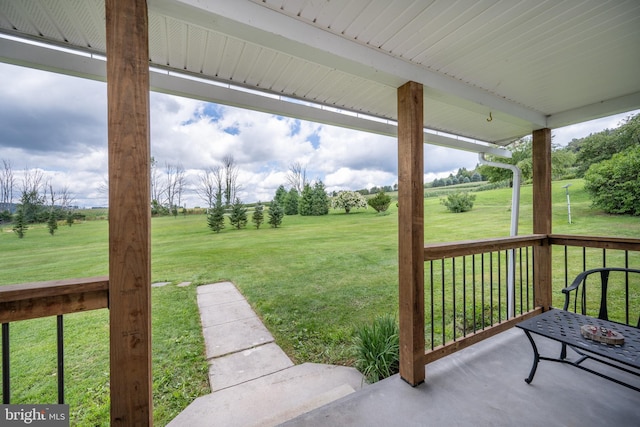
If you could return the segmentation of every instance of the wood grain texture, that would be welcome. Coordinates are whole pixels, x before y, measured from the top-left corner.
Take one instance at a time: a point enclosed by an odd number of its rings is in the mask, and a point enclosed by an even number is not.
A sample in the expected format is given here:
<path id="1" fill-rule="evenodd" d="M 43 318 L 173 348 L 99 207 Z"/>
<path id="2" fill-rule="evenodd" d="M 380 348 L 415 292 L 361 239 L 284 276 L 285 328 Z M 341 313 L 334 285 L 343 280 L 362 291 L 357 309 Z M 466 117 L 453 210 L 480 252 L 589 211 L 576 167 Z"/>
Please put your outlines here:
<path id="1" fill-rule="evenodd" d="M 423 358 L 425 345 L 424 332 L 424 262 L 423 258 L 424 238 L 424 208 L 423 181 L 424 165 L 423 154 L 424 150 L 423 131 L 423 85 L 413 82 L 409 82 L 398 89 L 398 166 L 399 181 L 398 188 L 399 216 L 398 232 L 399 244 L 399 312 L 400 334 L 400 374 L 403 379 L 414 386 L 423 382 L 425 377 Z"/>
<path id="2" fill-rule="evenodd" d="M 552 245 L 574 246 L 581 247 L 599 248 L 617 250 L 640 251 L 640 239 L 611 237 L 607 236 L 589 236 L 561 235 L 553 234 L 549 236 L 549 240 Z"/>
<path id="3" fill-rule="evenodd" d="M 551 129 L 545 128 L 533 132 L 532 150 L 533 164 L 533 233 L 549 235 L 552 231 L 551 165 Z M 543 245 L 534 247 L 534 304 L 546 310 L 552 305 L 552 273 L 551 268 L 552 254 L 551 245 L 547 241 Z"/>
<path id="4" fill-rule="evenodd" d="M 104 277 L 94 278 L 62 280 L 21 284 L 17 285 L 8 285 L 0 287 L 0 323 L 7 323 L 15 321 L 73 313 L 90 310 L 108 308 L 108 278 Z"/>
<path id="5" fill-rule="evenodd" d="M 151 322 L 150 287 L 151 280 L 150 263 L 150 177 L 148 23 L 146 0 L 106 0 L 107 69 L 109 177 L 109 249 L 110 303 L 111 425 L 132 426 L 152 425 Z"/>
<path id="6" fill-rule="evenodd" d="M 544 244 L 546 240 L 546 235 L 530 235 L 526 236 L 520 236 L 501 238 L 494 238 L 479 240 L 463 241 L 431 244 L 424 246 L 424 261 L 428 261 L 456 257 L 500 251 L 505 250 L 531 246 L 539 246 Z"/>
<path id="7" fill-rule="evenodd" d="M 12 302 L 20 300 L 75 294 L 86 292 L 107 290 L 109 285 L 109 280 L 107 276 L 99 277 L 70 279 L 7 285 L 0 286 L 0 302 Z"/>

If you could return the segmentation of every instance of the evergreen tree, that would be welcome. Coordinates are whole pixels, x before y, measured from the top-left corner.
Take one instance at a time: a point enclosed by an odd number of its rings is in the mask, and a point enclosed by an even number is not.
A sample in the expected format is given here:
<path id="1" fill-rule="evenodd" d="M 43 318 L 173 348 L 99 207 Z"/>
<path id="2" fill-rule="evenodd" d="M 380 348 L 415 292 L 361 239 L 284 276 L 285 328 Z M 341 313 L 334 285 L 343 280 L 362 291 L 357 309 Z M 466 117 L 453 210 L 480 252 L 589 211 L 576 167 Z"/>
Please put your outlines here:
<path id="1" fill-rule="evenodd" d="M 309 184 L 305 184 L 302 194 L 298 201 L 298 211 L 300 215 L 304 216 L 308 216 L 312 215 L 312 211 L 313 193 L 311 186 Z"/>
<path id="2" fill-rule="evenodd" d="M 229 218 L 231 225 L 237 229 L 240 229 L 246 226 L 247 222 L 247 208 L 244 206 L 239 198 L 236 198 L 231 207 L 231 213 Z"/>
<path id="3" fill-rule="evenodd" d="M 210 211 L 207 217 L 207 220 L 209 228 L 218 234 L 225 227 L 224 222 L 224 207 L 222 203 L 222 196 L 219 192 L 216 196 L 216 201 L 214 207 Z"/>
<path id="4" fill-rule="evenodd" d="M 275 199 L 271 203 L 268 211 L 269 221 L 268 221 L 272 228 L 276 228 L 281 225 L 284 214 L 283 208 L 279 205 Z"/>
<path id="5" fill-rule="evenodd" d="M 312 214 L 317 216 L 324 215 L 328 214 L 329 210 L 329 204 L 330 202 L 323 183 L 319 180 L 314 186 L 313 190 L 312 203 Z"/>
<path id="6" fill-rule="evenodd" d="M 307 216 L 318 216 L 328 214 L 330 201 L 322 181 L 317 181 L 312 188 L 308 183 L 304 188 L 301 196 L 298 202 L 298 210 L 300 215 Z"/>
<path id="7" fill-rule="evenodd" d="M 73 225 L 74 221 L 74 216 L 71 210 L 67 213 L 66 220 L 66 224 L 70 227 Z"/>
<path id="8" fill-rule="evenodd" d="M 57 223 L 57 219 L 55 211 L 52 209 L 49 214 L 49 216 L 47 222 L 47 226 L 50 234 L 53 236 L 58 227 Z"/>
<path id="9" fill-rule="evenodd" d="M 293 187 L 288 193 L 285 199 L 284 209 L 285 215 L 298 215 L 298 204 L 299 196 L 298 191 Z"/>
<path id="10" fill-rule="evenodd" d="M 275 197 L 274 198 L 278 203 L 281 207 L 285 205 L 285 200 L 287 195 L 287 191 L 283 185 L 280 185 L 276 191 Z"/>
<path id="11" fill-rule="evenodd" d="M 17 234 L 19 238 L 23 238 L 26 232 L 27 228 L 22 205 L 17 210 L 14 220 L 14 224 L 13 231 Z"/>
<path id="12" fill-rule="evenodd" d="M 257 229 L 259 229 L 261 224 L 264 222 L 263 207 L 259 200 L 255 207 L 252 216 L 252 221 L 255 225 Z"/>

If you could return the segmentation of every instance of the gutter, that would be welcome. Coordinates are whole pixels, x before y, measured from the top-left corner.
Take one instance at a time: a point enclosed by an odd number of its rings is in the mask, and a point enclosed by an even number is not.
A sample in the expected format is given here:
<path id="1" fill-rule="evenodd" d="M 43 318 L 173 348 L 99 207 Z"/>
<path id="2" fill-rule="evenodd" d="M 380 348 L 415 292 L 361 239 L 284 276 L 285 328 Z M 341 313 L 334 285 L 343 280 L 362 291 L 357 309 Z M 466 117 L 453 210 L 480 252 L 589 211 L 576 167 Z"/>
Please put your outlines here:
<path id="1" fill-rule="evenodd" d="M 479 163 L 483 165 L 511 170 L 513 174 L 512 201 L 511 212 L 511 219 L 510 236 L 517 236 L 518 232 L 519 209 L 520 199 L 520 193 L 521 171 L 517 166 L 508 164 L 495 162 L 487 160 L 484 153 L 478 153 Z M 508 253 L 508 278 L 507 289 L 508 311 L 508 318 L 515 317 L 515 295 L 514 291 L 515 269 L 514 263 L 515 255 L 515 250 L 511 249 Z"/>

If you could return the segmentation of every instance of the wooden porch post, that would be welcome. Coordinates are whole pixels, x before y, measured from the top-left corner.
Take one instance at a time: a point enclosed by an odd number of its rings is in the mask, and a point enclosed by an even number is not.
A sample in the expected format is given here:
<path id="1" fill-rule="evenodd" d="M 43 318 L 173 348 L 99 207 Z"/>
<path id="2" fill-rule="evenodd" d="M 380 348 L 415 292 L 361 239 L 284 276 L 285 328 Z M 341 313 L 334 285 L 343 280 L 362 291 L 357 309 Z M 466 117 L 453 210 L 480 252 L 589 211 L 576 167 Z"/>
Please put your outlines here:
<path id="1" fill-rule="evenodd" d="M 399 316 L 400 338 L 400 376 L 411 385 L 415 386 L 423 382 L 425 378 L 424 356 L 425 352 L 424 325 L 424 201 L 423 176 L 424 170 L 423 149 L 423 85 L 413 82 L 409 82 L 398 89 L 398 167 L 399 182 L 398 187 L 399 211 Z"/>
<path id="2" fill-rule="evenodd" d="M 533 164 L 533 233 L 549 235 L 552 231 L 552 222 L 551 173 L 551 129 L 545 128 L 533 132 L 532 152 Z M 544 245 L 534 247 L 534 287 L 535 299 L 534 304 L 546 310 L 552 305 L 551 252 L 551 246 L 546 242 Z"/>
<path id="3" fill-rule="evenodd" d="M 151 272 L 150 261 L 150 175 L 148 18 L 146 0 L 106 0 L 107 83 L 108 107 L 109 181 L 109 269 L 111 425 L 134 426 L 152 425 L 151 316 L 150 291 Z"/>

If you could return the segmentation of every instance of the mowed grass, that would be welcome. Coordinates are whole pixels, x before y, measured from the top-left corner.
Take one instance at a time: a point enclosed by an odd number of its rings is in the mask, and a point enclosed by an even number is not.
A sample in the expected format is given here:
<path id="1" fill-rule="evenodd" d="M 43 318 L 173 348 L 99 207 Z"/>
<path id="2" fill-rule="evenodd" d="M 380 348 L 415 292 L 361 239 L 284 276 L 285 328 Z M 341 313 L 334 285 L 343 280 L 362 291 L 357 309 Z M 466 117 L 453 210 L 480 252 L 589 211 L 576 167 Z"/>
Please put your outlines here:
<path id="1" fill-rule="evenodd" d="M 152 281 L 170 281 L 172 285 L 152 289 L 153 323 L 154 416 L 156 425 L 164 425 L 197 396 L 207 392 L 206 362 L 195 297 L 195 286 L 225 280 L 235 283 L 261 317 L 280 345 L 296 363 L 308 361 L 352 365 L 354 361 L 351 346 L 354 327 L 369 323 L 379 315 L 398 315 L 397 208 L 394 200 L 387 215 L 378 215 L 372 209 L 354 211 L 348 215 L 336 210 L 323 217 L 286 216 L 281 228 L 273 229 L 264 224 L 258 231 L 250 222 L 246 229 L 234 230 L 228 225 L 219 235 L 209 231 L 203 215 L 154 218 L 152 222 Z M 50 236 L 44 225 L 31 227 L 23 240 L 5 228 L 0 234 L 1 262 L 0 285 L 5 284 L 104 275 L 108 273 L 107 221 L 101 220 L 60 227 L 55 236 Z M 100 311 L 65 316 L 66 332 L 67 399 L 70 404 L 74 425 L 108 425 L 108 311 Z M 55 318 L 11 324 L 12 380 L 12 402 L 55 402 Z M 436 197 L 425 199 L 425 243 L 508 236 L 509 232 L 511 188 L 478 192 L 473 211 L 461 214 L 449 214 Z M 553 183 L 553 232 L 563 234 L 608 235 L 636 237 L 640 234 L 640 218 L 608 216 L 593 210 L 579 180 Z M 523 186 L 519 234 L 530 234 L 532 219 L 531 186 Z M 570 188 L 573 225 L 568 223 L 564 184 L 573 183 Z M 184 281 L 193 281 L 192 287 L 180 288 L 174 285 Z"/>

